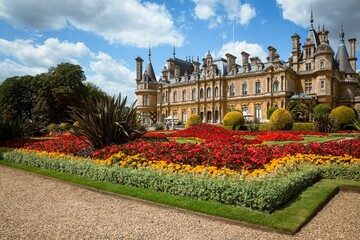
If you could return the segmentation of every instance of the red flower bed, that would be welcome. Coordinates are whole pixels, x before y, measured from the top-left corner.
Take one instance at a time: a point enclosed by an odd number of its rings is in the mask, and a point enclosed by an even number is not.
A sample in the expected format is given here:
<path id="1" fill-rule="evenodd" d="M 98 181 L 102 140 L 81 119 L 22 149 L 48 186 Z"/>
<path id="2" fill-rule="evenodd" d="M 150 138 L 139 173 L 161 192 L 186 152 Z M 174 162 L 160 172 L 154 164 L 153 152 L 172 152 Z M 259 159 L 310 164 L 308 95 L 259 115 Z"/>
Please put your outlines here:
<path id="1" fill-rule="evenodd" d="M 277 132 L 270 132 L 262 135 L 258 137 L 259 140 L 266 141 L 289 141 L 293 140 L 298 141 L 305 140 L 298 134 L 294 134 L 291 132 L 279 131 Z"/>

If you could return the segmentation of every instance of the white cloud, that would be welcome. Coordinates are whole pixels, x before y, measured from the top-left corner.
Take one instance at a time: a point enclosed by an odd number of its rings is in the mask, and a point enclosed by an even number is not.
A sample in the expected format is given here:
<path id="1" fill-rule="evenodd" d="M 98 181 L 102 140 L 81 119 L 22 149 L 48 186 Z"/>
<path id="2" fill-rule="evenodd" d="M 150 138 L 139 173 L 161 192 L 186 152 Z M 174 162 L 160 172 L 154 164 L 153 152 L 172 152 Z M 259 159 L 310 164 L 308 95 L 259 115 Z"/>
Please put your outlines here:
<path id="1" fill-rule="evenodd" d="M 108 93 L 108 94 L 117 96 L 120 91 L 123 97 L 128 96 L 128 100 L 132 103 L 135 99 L 134 89 L 136 89 L 135 73 L 127 68 L 123 63 L 115 61 L 112 57 L 104 53 L 101 52 L 97 55 L 96 60 L 90 62 L 90 71 L 87 80 L 101 87 L 101 89 Z"/>
<path id="2" fill-rule="evenodd" d="M 35 67 L 31 67 L 25 66 L 9 59 L 6 59 L 1 62 L 0 63 L 0 69 L 2 69 L 2 71 L 0 71 L 0 82 L 3 80 L 7 79 L 9 77 L 17 76 L 32 75 L 36 75 L 45 72 L 47 72 L 48 68 Z"/>
<path id="3" fill-rule="evenodd" d="M 75 2 L 72 0 L 62 0 L 60 5 L 58 0 L 47 0 L 45 5 L 43 0 L 12 0 L 0 2 L 0 16 L 13 24 L 27 27 L 39 30 L 57 30 L 65 28 L 69 24 L 78 29 L 94 33 L 101 36 L 110 42 L 139 47 L 157 46 L 163 44 L 169 44 L 179 46 L 183 45 L 184 37 L 175 27 L 171 16 L 164 5 L 153 3 L 134 0 L 119 1 L 117 0 L 79 0 Z"/>
<path id="4" fill-rule="evenodd" d="M 110 95 L 116 95 L 120 92 L 132 102 L 135 100 L 134 89 L 136 88 L 135 77 L 135 73 L 128 69 L 124 63 L 115 61 L 112 57 L 107 54 L 101 52 L 96 54 L 90 51 L 84 43 L 80 43 L 60 42 L 58 39 L 50 38 L 40 45 L 30 40 L 18 39 L 11 42 L 0 38 L 0 53 L 4 54 L 7 58 L 0 62 L 0 81 L 4 80 L 9 77 L 28 75 L 34 75 L 47 72 L 50 67 L 55 67 L 62 62 L 69 62 L 81 65 L 87 77 L 87 80 L 95 84 Z M 79 64 L 80 61 L 84 64 Z"/>
<path id="5" fill-rule="evenodd" d="M 237 22 L 243 25 L 247 25 L 256 15 L 256 11 L 249 3 L 241 4 L 240 0 L 192 0 L 195 4 L 195 15 L 198 19 L 205 20 L 209 21 L 209 28 L 214 28 L 218 25 L 224 21 L 219 22 L 219 17 L 221 20 L 224 16 L 228 20 Z"/>
<path id="6" fill-rule="evenodd" d="M 228 53 L 229 53 L 237 57 L 237 60 L 236 60 L 238 64 L 242 64 L 242 59 L 241 52 L 245 51 L 246 52 L 250 54 L 250 58 L 253 57 L 259 57 L 264 63 L 266 60 L 267 54 L 261 46 L 257 44 L 248 43 L 245 41 L 238 41 L 234 42 L 230 42 L 223 45 L 220 50 L 218 50 L 215 54 L 216 57 L 223 57 Z"/>
<path id="7" fill-rule="evenodd" d="M 62 62 L 66 62 L 77 63 L 77 59 L 80 58 L 91 57 L 92 53 L 82 42 L 73 43 L 65 42 L 61 42 L 55 38 L 49 38 L 42 44 L 36 44 L 31 40 L 17 39 L 13 41 L 9 41 L 4 39 L 0 39 L 0 53 L 3 53 L 4 55 L 14 59 L 22 64 L 26 65 L 28 67 L 43 68 L 47 68 L 52 67 Z"/>
<path id="8" fill-rule="evenodd" d="M 277 0 L 277 4 L 282 11 L 283 18 L 288 20 L 304 28 L 310 28 L 310 13 L 312 7 L 314 19 L 314 27 L 317 31 L 319 25 L 323 28 L 323 24 L 329 31 L 330 43 L 336 47 L 339 41 L 338 35 L 340 31 L 341 24 L 343 24 L 346 38 L 353 37 L 360 37 L 360 30 L 358 26 L 360 21 L 359 0 L 348 0 L 340 2 L 337 0 L 312 0 L 310 4 L 305 4 L 301 1 L 285 0 Z"/>

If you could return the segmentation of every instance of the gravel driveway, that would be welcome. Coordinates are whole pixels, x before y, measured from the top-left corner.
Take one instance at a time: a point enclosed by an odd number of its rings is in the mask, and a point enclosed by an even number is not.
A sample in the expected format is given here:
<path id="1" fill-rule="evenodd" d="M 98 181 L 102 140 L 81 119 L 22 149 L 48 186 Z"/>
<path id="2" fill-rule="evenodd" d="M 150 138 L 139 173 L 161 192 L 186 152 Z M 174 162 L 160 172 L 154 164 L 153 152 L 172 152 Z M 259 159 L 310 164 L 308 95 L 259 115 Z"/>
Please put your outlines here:
<path id="1" fill-rule="evenodd" d="M 294 236 L 283 235 L 278 233 L 256 230 L 244 226 L 205 217 L 185 211 L 142 202 L 124 197 L 101 193 L 56 180 L 51 179 L 19 170 L 0 166 L 0 239 L 137 239 L 254 239 L 360 239 L 359 227 L 360 223 L 360 194 L 351 192 L 341 192 L 333 198 L 327 206 L 306 226 Z"/>

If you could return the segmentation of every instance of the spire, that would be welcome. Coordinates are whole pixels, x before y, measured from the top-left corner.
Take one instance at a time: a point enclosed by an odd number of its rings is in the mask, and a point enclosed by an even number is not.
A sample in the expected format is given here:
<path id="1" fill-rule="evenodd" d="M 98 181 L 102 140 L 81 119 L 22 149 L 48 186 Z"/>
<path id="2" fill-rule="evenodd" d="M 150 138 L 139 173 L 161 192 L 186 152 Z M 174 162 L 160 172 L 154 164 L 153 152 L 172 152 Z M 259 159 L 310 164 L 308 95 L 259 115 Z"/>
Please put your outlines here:
<path id="1" fill-rule="evenodd" d="M 339 35 L 340 39 L 340 43 L 344 44 L 344 39 L 345 35 L 343 30 L 343 26 L 341 23 L 341 30 Z"/>
<path id="2" fill-rule="evenodd" d="M 175 59 L 175 53 L 176 55 L 175 49 L 175 45 L 173 48 L 173 59 Z"/>
<path id="3" fill-rule="evenodd" d="M 313 15 L 312 5 L 311 7 L 311 17 L 310 21 L 311 25 L 311 29 L 313 29 L 313 24 L 314 20 Z"/>
<path id="4" fill-rule="evenodd" d="M 151 47 L 149 45 L 149 53 L 148 54 L 149 58 L 149 62 L 151 62 Z"/>

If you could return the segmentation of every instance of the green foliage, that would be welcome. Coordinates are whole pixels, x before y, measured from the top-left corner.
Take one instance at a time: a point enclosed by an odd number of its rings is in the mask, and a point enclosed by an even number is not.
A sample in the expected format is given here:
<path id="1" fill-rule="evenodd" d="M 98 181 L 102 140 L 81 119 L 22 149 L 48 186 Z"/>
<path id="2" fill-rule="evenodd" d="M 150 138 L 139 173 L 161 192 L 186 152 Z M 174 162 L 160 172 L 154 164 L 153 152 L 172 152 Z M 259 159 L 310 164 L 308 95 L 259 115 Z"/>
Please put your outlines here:
<path id="1" fill-rule="evenodd" d="M 329 117 L 335 119 L 336 124 L 337 128 L 342 129 L 347 125 L 352 123 L 352 121 L 356 119 L 356 116 L 353 110 L 353 109 L 350 108 L 345 106 L 339 106 L 331 111 L 329 115 Z"/>
<path id="2" fill-rule="evenodd" d="M 283 176 L 254 181 L 250 181 L 235 179 L 233 180 L 229 179 L 198 176 L 190 174 L 185 175 L 170 173 L 165 174 L 161 171 L 142 168 L 143 169 L 135 169 L 99 166 L 89 161 L 75 161 L 63 159 L 59 160 L 50 159 L 34 154 L 23 154 L 9 151 L 1 154 L 5 160 L 28 165 L 64 172 L 98 180 L 149 189 L 174 195 L 178 195 L 200 200 L 217 202 L 229 205 L 245 207 L 266 212 L 271 212 L 283 205 L 289 201 L 307 187 L 310 186 L 319 180 L 321 176 L 319 171 L 315 169 L 306 169 Z"/>
<path id="3" fill-rule="evenodd" d="M 70 115 L 77 124 L 74 128 L 74 135 L 81 137 L 84 136 L 90 140 L 94 147 L 98 149 L 113 144 L 121 144 L 135 139 L 141 136 L 146 131 L 141 125 L 141 121 L 137 116 L 136 108 L 134 103 L 129 107 L 126 106 L 127 98 L 122 99 L 120 94 L 116 100 L 114 97 L 102 98 L 87 98 L 82 101 L 81 107 L 71 107 Z"/>
<path id="4" fill-rule="evenodd" d="M 234 110 L 229 112 L 224 116 L 223 121 L 224 126 L 231 126 L 234 131 L 237 126 L 243 126 L 245 123 L 245 119 L 243 115 L 240 111 L 239 111 Z"/>
<path id="5" fill-rule="evenodd" d="M 54 123 L 49 124 L 46 128 L 46 129 L 49 133 L 54 132 L 58 132 L 59 130 L 59 125 Z"/>
<path id="6" fill-rule="evenodd" d="M 266 113 L 267 115 L 267 119 L 271 119 L 270 118 L 274 111 L 278 109 L 278 107 L 272 107 L 268 109 Z"/>
<path id="7" fill-rule="evenodd" d="M 280 108 L 273 112 L 273 113 L 271 117 L 270 118 L 269 125 L 271 130 L 291 130 L 293 126 L 293 119 L 291 114 L 290 113 L 290 112 L 283 108 Z"/>
<path id="8" fill-rule="evenodd" d="M 60 123 L 58 126 L 61 131 L 68 131 L 73 127 L 68 123 Z"/>
<path id="9" fill-rule="evenodd" d="M 288 110 L 291 114 L 295 122 L 308 122 L 309 120 L 309 110 L 307 105 L 306 104 L 297 102 L 298 101 L 291 100 L 288 104 L 287 109 L 288 107 Z"/>
<path id="10" fill-rule="evenodd" d="M 298 122 L 299 123 L 293 123 L 293 127 L 292 130 L 301 131 L 310 131 L 314 130 L 314 123 L 310 122 L 306 122 L 302 123 Z"/>
<path id="11" fill-rule="evenodd" d="M 67 63 L 62 63 L 52 68 L 46 73 L 39 74 L 35 76 L 31 76 L 11 77 L 7 79 L 0 84 L 0 117 L 7 119 L 13 119 L 20 118 L 25 121 L 32 123 L 33 131 L 38 132 L 50 123 L 58 123 L 65 122 L 69 117 L 68 112 L 68 106 L 79 106 L 81 99 L 88 96 L 94 96 L 103 97 L 107 95 L 94 85 L 90 83 L 83 83 L 86 79 L 82 68 L 78 65 Z"/>
<path id="12" fill-rule="evenodd" d="M 314 129 L 319 132 L 325 132 L 329 133 L 334 132 L 334 131 L 336 127 L 336 122 L 334 118 L 328 117 L 330 116 L 326 114 L 319 117 L 318 118 L 315 122 L 314 125 Z"/>
<path id="13" fill-rule="evenodd" d="M 7 120 L 1 120 L 0 118 L 0 141 L 2 140 L 6 140 L 18 138 L 30 135 L 31 132 L 29 130 L 25 122 L 18 118 L 17 118 L 13 120 L 5 119 Z"/>
<path id="14" fill-rule="evenodd" d="M 164 130 L 165 127 L 164 124 L 160 123 L 156 123 L 158 124 L 155 124 L 155 130 Z"/>
<path id="15" fill-rule="evenodd" d="M 202 123 L 202 121 L 199 115 L 195 114 L 191 114 L 193 115 L 190 115 L 186 122 L 185 127 L 185 128 L 189 128 L 197 125 Z"/>
<path id="16" fill-rule="evenodd" d="M 321 116 L 328 115 L 331 111 L 331 107 L 329 105 L 325 104 L 320 104 L 316 106 L 313 111 L 314 116 L 314 120 L 317 121 Z"/>

